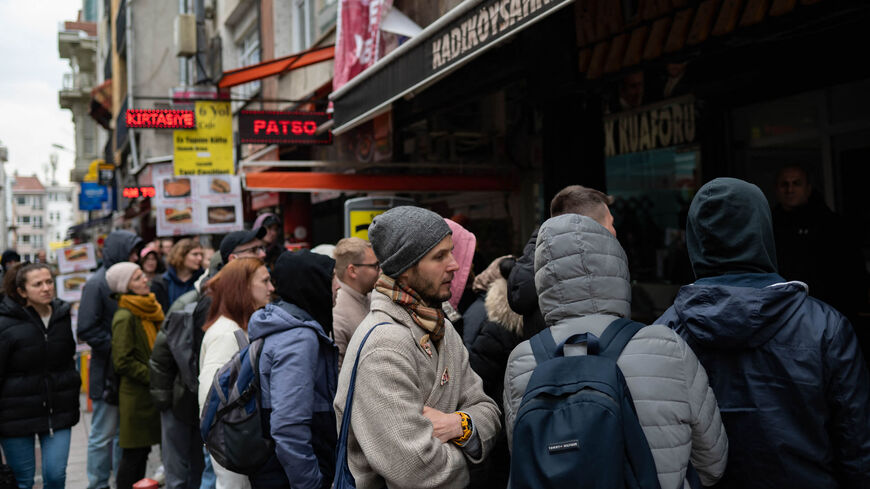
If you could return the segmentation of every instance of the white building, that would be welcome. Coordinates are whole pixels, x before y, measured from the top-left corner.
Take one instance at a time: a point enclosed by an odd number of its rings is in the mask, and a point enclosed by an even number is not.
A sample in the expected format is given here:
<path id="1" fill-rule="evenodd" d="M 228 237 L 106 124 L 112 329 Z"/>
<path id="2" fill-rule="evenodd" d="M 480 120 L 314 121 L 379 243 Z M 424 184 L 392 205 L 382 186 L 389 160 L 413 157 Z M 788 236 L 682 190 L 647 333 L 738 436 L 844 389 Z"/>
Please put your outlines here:
<path id="1" fill-rule="evenodd" d="M 7 148 L 0 142 L 0 250 L 6 250 L 8 247 L 9 231 L 7 214 L 11 212 L 11 203 L 10 186 L 7 180 L 5 170 L 5 164 L 8 158 Z"/>
<path id="2" fill-rule="evenodd" d="M 51 185 L 46 188 L 46 236 L 49 261 L 56 262 L 55 252 L 52 248 L 51 243 L 59 243 L 65 240 L 69 228 L 81 221 L 78 209 L 76 188 L 72 186 L 65 186 Z"/>

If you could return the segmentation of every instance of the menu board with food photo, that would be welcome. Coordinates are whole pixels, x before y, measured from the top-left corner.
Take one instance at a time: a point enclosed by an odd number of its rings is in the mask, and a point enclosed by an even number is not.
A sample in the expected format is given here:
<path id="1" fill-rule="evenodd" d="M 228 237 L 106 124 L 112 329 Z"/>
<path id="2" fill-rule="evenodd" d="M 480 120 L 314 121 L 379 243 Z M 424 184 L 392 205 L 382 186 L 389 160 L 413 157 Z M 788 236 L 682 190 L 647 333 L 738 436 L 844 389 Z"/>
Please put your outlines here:
<path id="1" fill-rule="evenodd" d="M 81 298 L 82 290 L 87 280 L 91 275 L 91 273 L 81 272 L 63 275 L 56 276 L 56 285 L 57 297 L 68 302 L 78 302 Z"/>
<path id="2" fill-rule="evenodd" d="M 241 183 L 236 175 L 195 175 L 180 177 L 174 176 L 172 164 L 154 166 L 152 172 L 156 193 L 153 203 L 157 214 L 157 236 L 169 236 L 191 234 L 220 234 L 242 229 Z"/>
<path id="3" fill-rule="evenodd" d="M 57 254 L 58 260 L 58 267 L 60 274 L 89 270 L 97 267 L 94 245 L 91 243 L 87 243 L 61 249 Z"/>

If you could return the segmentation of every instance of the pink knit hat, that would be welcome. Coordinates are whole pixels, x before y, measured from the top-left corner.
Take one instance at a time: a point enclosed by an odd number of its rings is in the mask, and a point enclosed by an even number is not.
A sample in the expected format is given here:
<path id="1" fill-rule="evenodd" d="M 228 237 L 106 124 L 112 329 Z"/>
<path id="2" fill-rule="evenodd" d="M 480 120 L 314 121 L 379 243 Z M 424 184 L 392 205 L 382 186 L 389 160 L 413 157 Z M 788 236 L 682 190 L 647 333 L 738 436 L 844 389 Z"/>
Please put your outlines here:
<path id="1" fill-rule="evenodd" d="M 464 291 L 472 266 L 473 257 L 476 247 L 476 239 L 475 235 L 454 221 L 444 218 L 452 232 L 452 239 L 454 247 L 453 254 L 459 266 L 459 270 L 455 274 L 450 286 L 451 294 L 449 302 L 453 308 L 457 308 Z"/>

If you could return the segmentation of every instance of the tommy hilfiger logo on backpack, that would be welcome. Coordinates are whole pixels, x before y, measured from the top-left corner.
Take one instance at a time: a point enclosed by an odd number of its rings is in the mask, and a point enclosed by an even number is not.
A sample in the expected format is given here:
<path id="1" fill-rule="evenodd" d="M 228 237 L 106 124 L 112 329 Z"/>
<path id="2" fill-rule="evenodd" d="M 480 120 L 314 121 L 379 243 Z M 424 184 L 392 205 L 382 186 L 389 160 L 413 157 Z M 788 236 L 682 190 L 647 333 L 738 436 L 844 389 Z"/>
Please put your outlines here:
<path id="1" fill-rule="evenodd" d="M 579 450 L 579 440 L 568 440 L 570 441 L 565 441 L 554 443 L 548 445 L 548 450 L 550 454 L 554 454 L 563 452 L 571 450 Z"/>

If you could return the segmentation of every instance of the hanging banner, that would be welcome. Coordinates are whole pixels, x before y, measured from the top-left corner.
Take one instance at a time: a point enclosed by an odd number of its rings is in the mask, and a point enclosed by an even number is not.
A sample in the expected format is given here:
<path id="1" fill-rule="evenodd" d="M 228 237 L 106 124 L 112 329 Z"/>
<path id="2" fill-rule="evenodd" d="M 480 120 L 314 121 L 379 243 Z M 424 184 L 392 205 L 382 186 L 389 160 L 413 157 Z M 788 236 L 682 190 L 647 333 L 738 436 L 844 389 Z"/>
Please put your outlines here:
<path id="1" fill-rule="evenodd" d="M 392 8 L 393 0 L 340 0 L 336 34 L 333 86 L 333 91 L 337 90 L 351 79 L 373 64 L 379 59 L 382 49 L 380 26 L 381 22 L 388 11 Z"/>
<path id="2" fill-rule="evenodd" d="M 91 270 L 97 266 L 95 249 L 93 243 L 86 243 L 62 249 L 57 253 L 58 267 L 60 273 L 63 274 L 75 272 Z"/>
<path id="3" fill-rule="evenodd" d="M 109 197 L 108 188 L 97 183 L 93 182 L 80 182 L 79 206 L 79 210 L 82 211 L 101 210 L 103 207 L 103 203 L 108 201 Z"/>
<path id="4" fill-rule="evenodd" d="M 56 277 L 56 285 L 57 297 L 68 302 L 76 302 L 80 301 L 83 287 L 87 280 L 92 274 L 87 272 L 80 272 L 64 275 L 60 275 Z"/>
<path id="5" fill-rule="evenodd" d="M 174 130 L 174 174 L 178 176 L 227 174 L 234 174 L 232 124 L 232 115 L 230 102 L 212 101 L 195 101 L 196 130 Z"/>
<path id="6" fill-rule="evenodd" d="M 221 234 L 243 229 L 242 214 L 241 183 L 238 176 L 228 175 L 199 175 L 175 177 L 172 164 L 153 165 L 152 175 L 154 186 L 154 195 L 152 203 L 156 210 L 157 237 L 196 234 Z"/>

